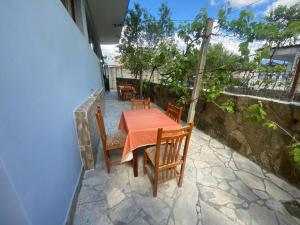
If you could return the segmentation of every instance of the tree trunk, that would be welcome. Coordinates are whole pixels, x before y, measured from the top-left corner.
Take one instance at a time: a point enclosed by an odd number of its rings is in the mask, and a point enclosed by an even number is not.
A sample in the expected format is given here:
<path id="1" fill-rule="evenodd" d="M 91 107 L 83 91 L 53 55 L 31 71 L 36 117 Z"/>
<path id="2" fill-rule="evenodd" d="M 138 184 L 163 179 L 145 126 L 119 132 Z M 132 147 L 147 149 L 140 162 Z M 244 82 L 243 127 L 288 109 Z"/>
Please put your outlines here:
<path id="1" fill-rule="evenodd" d="M 141 99 L 143 95 L 143 71 L 141 71 L 140 73 L 140 77 L 139 92 Z"/>
<path id="2" fill-rule="evenodd" d="M 194 122 L 195 112 L 196 105 L 199 97 L 200 87 L 201 84 L 205 66 L 206 60 L 207 51 L 213 26 L 213 19 L 209 18 L 206 22 L 206 26 L 205 27 L 203 40 L 201 45 L 200 52 L 198 60 L 198 67 L 196 77 L 194 81 L 194 85 L 192 94 L 191 98 L 191 102 L 188 114 L 188 121 L 189 123 Z"/>

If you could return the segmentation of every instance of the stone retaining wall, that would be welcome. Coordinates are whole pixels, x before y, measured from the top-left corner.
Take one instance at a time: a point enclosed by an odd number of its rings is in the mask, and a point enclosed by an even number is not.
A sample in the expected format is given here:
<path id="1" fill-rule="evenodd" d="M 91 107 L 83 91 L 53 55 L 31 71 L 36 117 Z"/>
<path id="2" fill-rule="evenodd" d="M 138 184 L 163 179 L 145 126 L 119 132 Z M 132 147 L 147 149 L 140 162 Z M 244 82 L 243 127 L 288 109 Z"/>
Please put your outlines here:
<path id="1" fill-rule="evenodd" d="M 274 120 L 298 138 L 300 139 L 300 103 L 291 103 L 244 95 L 237 95 L 225 93 L 216 100 L 220 103 L 230 98 L 235 102 L 235 113 L 232 114 L 223 112 L 214 103 L 206 103 L 202 98 L 198 101 L 196 109 L 195 125 L 204 132 L 217 139 L 266 169 L 284 178 L 294 184 L 300 187 L 300 168 L 294 165 L 288 153 L 287 147 L 290 143 L 291 139 L 285 134 L 279 130 L 274 131 L 264 128 L 260 125 L 248 122 L 246 116 L 246 108 L 250 105 L 255 103 L 260 99 L 263 103 L 269 119 Z M 150 87 L 144 90 L 145 97 L 151 97 L 151 100 L 161 107 L 166 109 L 168 101 L 175 103 L 180 96 L 170 92 L 167 88 L 157 84 L 150 84 Z M 187 120 L 188 105 L 184 109 L 182 120 Z M 131 81 L 126 79 L 127 83 Z"/>
<path id="2" fill-rule="evenodd" d="M 101 107 L 103 111 L 105 106 L 104 102 L 104 94 L 105 92 L 103 87 L 102 89 L 95 92 L 83 103 L 74 111 L 75 124 L 77 132 L 79 146 L 80 148 L 80 153 L 81 159 L 85 169 L 94 169 L 96 161 L 97 156 L 97 152 L 100 138 L 96 120 L 95 115 L 97 105 Z"/>

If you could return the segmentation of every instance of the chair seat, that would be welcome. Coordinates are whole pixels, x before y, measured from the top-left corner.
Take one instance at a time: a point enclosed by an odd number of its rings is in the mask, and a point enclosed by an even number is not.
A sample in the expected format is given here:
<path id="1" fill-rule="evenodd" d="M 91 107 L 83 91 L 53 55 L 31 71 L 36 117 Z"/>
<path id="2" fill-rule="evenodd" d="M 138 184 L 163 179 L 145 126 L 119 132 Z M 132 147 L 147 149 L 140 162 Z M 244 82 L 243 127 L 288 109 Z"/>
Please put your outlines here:
<path id="1" fill-rule="evenodd" d="M 153 166 L 155 166 L 155 160 L 156 146 L 152 146 L 152 147 L 147 148 L 145 151 L 149 159 Z M 163 160 L 165 149 L 165 144 L 162 144 L 160 148 L 160 154 L 159 161 L 159 165 L 162 165 L 163 164 Z M 181 157 L 180 155 L 178 162 L 180 161 Z"/>
<path id="2" fill-rule="evenodd" d="M 123 131 L 119 131 L 117 132 L 112 134 L 108 134 L 107 137 L 107 150 L 111 150 L 123 148 L 124 146 L 127 135 L 127 133 Z"/>

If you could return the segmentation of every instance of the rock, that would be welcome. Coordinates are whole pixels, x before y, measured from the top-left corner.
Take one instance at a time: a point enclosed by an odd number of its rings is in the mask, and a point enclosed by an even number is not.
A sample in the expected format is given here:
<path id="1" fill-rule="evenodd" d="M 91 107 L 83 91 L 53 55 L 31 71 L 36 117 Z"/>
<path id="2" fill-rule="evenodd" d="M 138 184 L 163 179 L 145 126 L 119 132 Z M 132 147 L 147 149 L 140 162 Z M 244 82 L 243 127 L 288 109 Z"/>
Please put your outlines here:
<path id="1" fill-rule="evenodd" d="M 280 187 L 284 190 L 286 191 L 295 198 L 300 198 L 300 190 L 288 183 L 282 179 L 278 177 L 273 174 L 268 173 L 266 176 L 271 179 L 271 181 L 279 187 Z"/>
<path id="2" fill-rule="evenodd" d="M 224 149 L 225 148 L 223 144 L 220 142 L 214 139 L 211 139 L 209 143 L 209 146 L 212 148 L 220 149 Z"/>
<path id="3" fill-rule="evenodd" d="M 230 188 L 227 182 L 225 181 L 223 181 L 219 183 L 218 187 L 223 190 L 225 191 L 230 189 Z"/>
<path id="4" fill-rule="evenodd" d="M 226 159 L 226 160 L 230 159 L 233 151 L 226 146 L 225 145 L 225 149 L 215 149 L 215 153 L 219 155 L 221 157 Z"/>
<path id="5" fill-rule="evenodd" d="M 236 174 L 242 182 L 246 184 L 248 187 L 252 189 L 265 190 L 263 181 L 259 178 L 249 173 L 240 171 L 235 171 Z"/>
<path id="6" fill-rule="evenodd" d="M 124 168 L 120 172 L 116 174 L 114 172 L 114 176 L 111 178 L 109 183 L 105 185 L 104 190 L 110 189 L 114 187 L 120 190 L 123 190 L 126 186 L 127 185 L 129 180 L 128 179 L 128 175 Z M 114 168 L 113 166 L 112 168 Z"/>
<path id="7" fill-rule="evenodd" d="M 271 195 L 274 199 L 282 201 L 287 201 L 292 200 L 292 197 L 286 192 L 281 189 L 273 183 L 267 180 L 264 181 L 264 182 L 266 186 L 266 192 Z"/>
<path id="8" fill-rule="evenodd" d="M 235 180 L 236 177 L 232 170 L 227 168 L 221 167 L 216 167 L 212 168 L 212 175 L 217 178 L 231 180 Z"/>
<path id="9" fill-rule="evenodd" d="M 93 187 L 99 190 L 103 190 L 103 188 L 108 179 L 108 176 L 102 171 L 92 170 L 90 171 L 86 171 L 88 172 L 87 174 L 89 175 L 85 175 L 85 177 L 82 182 L 82 186 L 86 186 Z"/>
<path id="10" fill-rule="evenodd" d="M 171 180 L 158 186 L 158 190 L 161 194 L 171 198 L 172 198 L 176 197 L 174 196 L 178 187 L 176 179 L 172 179 L 174 180 Z"/>
<path id="11" fill-rule="evenodd" d="M 240 155 L 237 153 L 233 153 L 233 158 L 238 169 L 248 172 L 256 176 L 258 176 L 262 178 L 264 178 L 264 176 L 260 167 L 256 164 L 245 157 Z"/>
<path id="12" fill-rule="evenodd" d="M 281 203 L 281 202 L 274 200 L 271 199 L 266 201 L 266 205 L 271 209 L 275 211 L 282 212 L 284 214 L 289 214 L 282 204 Z"/>
<path id="13" fill-rule="evenodd" d="M 299 219 L 294 217 L 289 214 L 284 214 L 280 212 L 276 212 L 278 220 L 279 220 L 280 225 L 300 225 L 300 221 Z"/>
<path id="14" fill-rule="evenodd" d="M 201 169 L 197 169 L 197 183 L 202 184 L 200 185 L 211 186 L 217 186 L 218 184 L 217 180 L 209 173 L 208 174 L 205 170 Z"/>
<path id="15" fill-rule="evenodd" d="M 264 203 L 264 201 L 263 200 L 259 200 L 256 202 L 260 205 L 263 205 Z"/>
<path id="16" fill-rule="evenodd" d="M 256 195 L 243 183 L 240 181 L 236 181 L 234 182 L 230 182 L 230 185 L 243 197 L 249 201 L 256 201 L 258 199 Z"/>
<path id="17" fill-rule="evenodd" d="M 237 196 L 238 196 L 238 192 L 236 190 L 232 189 L 230 192 L 232 195 Z"/>
<path id="18" fill-rule="evenodd" d="M 232 209 L 236 209 L 235 205 L 231 203 L 230 203 L 226 205 L 226 207 Z"/>
<path id="19" fill-rule="evenodd" d="M 253 189 L 253 192 L 261 199 L 266 200 L 264 199 L 269 199 L 269 196 L 266 192 Z"/>
<path id="20" fill-rule="evenodd" d="M 214 208 L 205 203 L 206 202 L 201 201 L 200 204 L 201 204 L 202 218 L 202 223 L 205 225 L 233 225 L 233 221 L 232 221 L 225 216 Z"/>
<path id="21" fill-rule="evenodd" d="M 212 166 L 207 163 L 203 161 L 200 161 L 196 160 L 195 159 L 194 164 L 197 169 L 208 168 Z M 200 155 L 199 156 L 200 158 Z"/>
<path id="22" fill-rule="evenodd" d="M 236 209 L 235 212 L 240 221 L 242 221 L 242 224 L 246 225 L 250 225 L 251 221 L 250 214 L 248 209 L 238 208 L 240 209 Z M 248 207 L 248 205 L 247 203 L 247 207 L 243 207 L 246 208 Z"/>
<path id="23" fill-rule="evenodd" d="M 168 222 L 168 225 L 174 225 L 174 221 L 171 217 Z"/>
<path id="24" fill-rule="evenodd" d="M 240 143 L 240 152 L 247 155 L 251 154 L 252 152 L 251 148 L 244 135 L 238 130 L 231 131 L 229 135 L 239 143 Z"/>
<path id="25" fill-rule="evenodd" d="M 147 177 L 149 176 L 143 176 L 139 175 L 138 177 L 133 177 L 135 176 L 130 177 L 129 181 L 130 181 L 131 190 L 144 195 L 151 195 L 152 193 L 152 186 L 149 178 Z"/>
<path id="26" fill-rule="evenodd" d="M 97 225 L 112 225 L 111 221 L 107 215 L 107 211 L 105 205 L 105 201 L 103 200 L 99 202 L 92 202 L 84 204 L 77 205 L 75 214 L 73 220 L 73 225 L 92 225 L 90 224 Z"/>
<path id="27" fill-rule="evenodd" d="M 211 149 L 207 146 L 203 146 L 203 148 L 200 154 L 199 155 L 198 161 L 199 160 L 200 160 L 207 163 L 208 164 L 212 166 L 223 166 L 223 167 L 225 166 L 223 162 L 218 159 L 218 157 L 216 157 Z"/>
<path id="28" fill-rule="evenodd" d="M 79 194 L 77 203 L 79 204 L 88 203 L 93 201 L 97 201 L 104 200 L 105 198 L 105 196 L 103 192 L 96 189 L 95 188 L 84 185 L 85 186 L 82 186 Z"/>
<path id="29" fill-rule="evenodd" d="M 227 131 L 229 133 L 234 130 L 236 130 L 238 126 L 236 120 L 235 122 L 236 117 L 235 119 L 234 115 L 232 115 L 228 113 L 226 115 L 225 113 L 224 120 L 224 124 Z"/>
<path id="30" fill-rule="evenodd" d="M 265 167 L 270 168 L 270 163 L 268 155 L 266 151 L 262 151 L 260 154 L 260 159 L 262 163 Z"/>
<path id="31" fill-rule="evenodd" d="M 168 220 L 169 215 L 171 210 L 170 209 L 167 205 L 158 198 L 152 198 L 154 197 L 150 195 L 149 197 L 138 195 L 140 194 L 135 194 L 134 197 L 139 208 L 142 208 L 145 213 L 150 216 L 153 221 L 155 221 L 155 224 L 166 224 Z"/>
<path id="32" fill-rule="evenodd" d="M 121 203 L 117 205 L 113 208 L 108 211 L 109 215 L 109 216 L 112 220 L 114 224 L 116 224 L 121 223 L 119 224 L 125 223 L 129 223 L 135 219 L 140 209 L 138 208 L 136 204 L 133 200 L 132 198 L 125 198 Z"/>
<path id="33" fill-rule="evenodd" d="M 139 217 L 137 218 L 133 221 L 129 224 L 131 225 L 148 225 L 150 224 L 143 219 L 144 218 Z"/>
<path id="34" fill-rule="evenodd" d="M 230 160 L 228 164 L 229 167 L 233 170 L 238 170 L 233 160 Z"/>
<path id="35" fill-rule="evenodd" d="M 235 210 L 225 207 L 221 207 L 220 210 L 225 216 L 229 218 L 236 224 L 243 224 L 237 216 L 235 212 Z"/>
<path id="36" fill-rule="evenodd" d="M 222 205 L 222 206 L 226 205 L 230 203 L 235 204 L 242 204 L 244 201 L 241 199 L 229 193 L 216 188 L 206 187 L 201 187 L 200 190 L 201 196 L 203 200 L 208 201 L 211 203 L 218 205 Z"/>
<path id="37" fill-rule="evenodd" d="M 242 204 L 243 208 L 248 208 L 248 203 L 245 202 Z"/>
<path id="38" fill-rule="evenodd" d="M 180 195 L 177 198 L 177 200 L 174 206 L 173 211 L 175 225 L 192 224 L 196 224 L 198 219 L 197 214 L 196 207 L 198 200 L 198 190 L 196 186 L 193 182 L 191 182 L 188 180 L 186 180 L 183 185 Z"/>
<path id="39" fill-rule="evenodd" d="M 273 212 L 262 206 L 260 206 L 254 203 L 253 202 L 250 206 L 249 211 L 251 219 L 251 224 L 256 225 L 276 225 L 278 224 L 274 212 Z"/>
<path id="40" fill-rule="evenodd" d="M 112 188 L 107 194 L 108 209 L 109 208 L 111 208 L 115 206 L 121 202 L 121 201 L 125 199 L 125 197 L 124 193 L 119 190 L 116 188 Z"/>

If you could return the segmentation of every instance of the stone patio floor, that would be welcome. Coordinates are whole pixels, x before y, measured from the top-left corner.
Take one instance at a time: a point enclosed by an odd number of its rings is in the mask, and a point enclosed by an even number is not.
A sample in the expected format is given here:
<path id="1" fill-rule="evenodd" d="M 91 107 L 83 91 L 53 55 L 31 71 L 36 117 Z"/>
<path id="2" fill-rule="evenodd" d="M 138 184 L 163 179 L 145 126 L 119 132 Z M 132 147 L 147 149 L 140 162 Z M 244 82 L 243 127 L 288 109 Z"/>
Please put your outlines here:
<path id="1" fill-rule="evenodd" d="M 283 207 L 282 202 L 292 200 L 300 201 L 300 191 L 283 180 L 259 167 L 259 166 L 197 129 L 194 128 L 189 148 L 186 171 L 182 188 L 178 188 L 175 180 L 158 186 L 158 198 L 153 198 L 151 185 L 148 176 L 143 174 L 142 165 L 142 156 L 139 160 L 139 177 L 134 178 L 131 163 L 126 163 L 112 167 L 111 173 L 107 174 L 103 166 L 102 149 L 99 150 L 97 165 L 95 170 L 85 172 L 82 186 L 80 192 L 72 225 L 121 225 L 125 224 L 140 225 L 174 225 L 227 225 L 231 224 L 264 225 L 295 225 L 300 224 L 300 220 L 290 215 L 288 211 Z M 112 132 L 117 130 L 119 119 L 122 111 L 130 109 L 130 102 L 122 102 L 117 100 L 115 91 L 106 95 L 105 120 L 107 132 Z"/>

